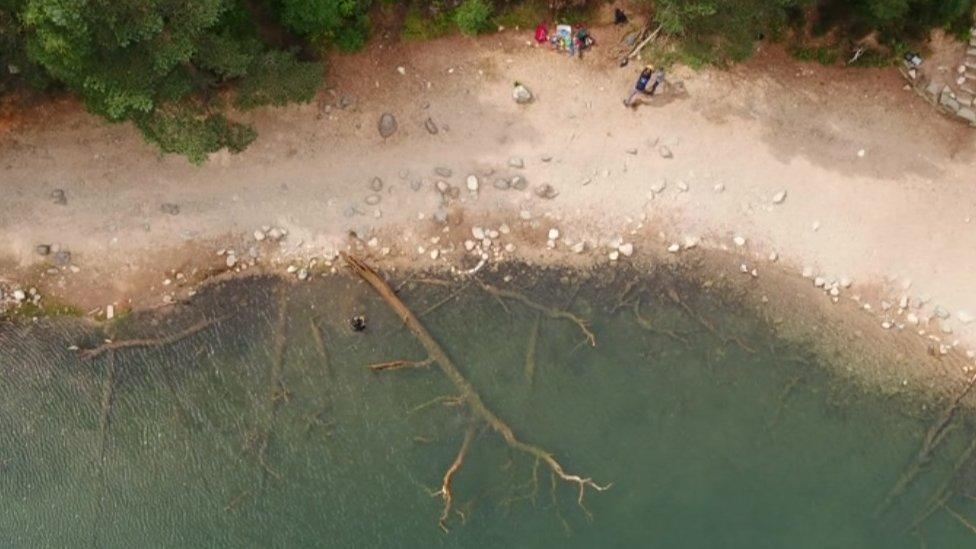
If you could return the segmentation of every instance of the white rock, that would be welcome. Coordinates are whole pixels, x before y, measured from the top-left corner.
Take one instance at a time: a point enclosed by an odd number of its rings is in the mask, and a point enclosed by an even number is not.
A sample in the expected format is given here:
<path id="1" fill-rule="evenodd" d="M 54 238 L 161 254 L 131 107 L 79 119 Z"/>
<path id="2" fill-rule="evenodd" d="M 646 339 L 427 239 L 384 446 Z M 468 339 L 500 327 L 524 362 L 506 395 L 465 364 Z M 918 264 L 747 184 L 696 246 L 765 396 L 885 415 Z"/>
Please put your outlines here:
<path id="1" fill-rule="evenodd" d="M 12 294 L 15 301 L 19 302 L 23 301 L 26 297 L 26 295 L 24 291 L 17 289 L 19 290 L 14 290 Z"/>
<path id="2" fill-rule="evenodd" d="M 687 236 L 684 238 L 683 247 L 686 249 L 692 249 L 697 247 L 700 243 L 700 238 L 696 236 Z"/>
<path id="3" fill-rule="evenodd" d="M 882 328 L 885 329 L 890 329 L 892 326 L 891 322 L 887 321 L 883 321 L 881 324 Z"/>
<path id="4" fill-rule="evenodd" d="M 616 250 L 612 250 L 608 255 L 610 261 L 617 261 L 619 258 L 620 253 Z"/>
<path id="5" fill-rule="evenodd" d="M 826 282 L 824 278 L 819 276 L 814 278 L 814 285 L 817 287 L 822 287 L 824 286 Z"/>
<path id="6" fill-rule="evenodd" d="M 779 257 L 777 252 L 775 251 L 774 251 L 769 254 L 768 259 L 768 260 L 772 262 L 776 262 L 777 261 Z"/>
<path id="7" fill-rule="evenodd" d="M 504 245 L 504 250 L 509 253 L 515 252 L 514 251 L 516 246 L 512 243 L 508 243 Z"/>
<path id="8" fill-rule="evenodd" d="M 668 245 L 667 251 L 671 253 L 676 253 L 680 251 L 681 247 L 678 243 L 674 243 L 669 246 Z"/>
<path id="9" fill-rule="evenodd" d="M 265 240 L 266 236 L 266 235 L 263 231 L 259 230 L 255 230 L 253 234 L 254 239 L 257 241 L 261 241 Z"/>
<path id="10" fill-rule="evenodd" d="M 279 228 L 275 227 L 271 228 L 267 235 L 271 239 L 277 241 L 281 240 L 285 235 L 285 231 Z"/>
<path id="11" fill-rule="evenodd" d="M 780 204 L 784 202 L 786 198 L 787 194 L 787 190 L 781 190 L 774 195 L 772 199 L 774 204 Z"/>
<path id="12" fill-rule="evenodd" d="M 306 280 L 309 276 L 309 271 L 305 268 L 300 268 L 298 272 L 297 276 L 299 280 Z"/>
<path id="13" fill-rule="evenodd" d="M 406 73 L 406 71 L 405 67 L 401 66 L 398 66 L 397 68 L 397 72 L 401 75 L 405 75 Z"/>
<path id="14" fill-rule="evenodd" d="M 429 255 L 432 260 L 436 260 L 439 256 L 440 252 L 437 248 L 431 250 Z"/>
<path id="15" fill-rule="evenodd" d="M 532 215 L 531 211 L 527 210 L 520 210 L 519 215 L 520 219 L 527 221 L 532 219 Z"/>
<path id="16" fill-rule="evenodd" d="M 814 232 L 818 231 L 821 226 L 821 223 L 818 221 L 814 221 L 811 226 L 811 228 Z"/>
<path id="17" fill-rule="evenodd" d="M 864 157 L 866 153 L 865 149 L 860 149 L 859 151 L 858 149 L 857 155 L 859 158 L 863 158 Z"/>
<path id="18" fill-rule="evenodd" d="M 725 188 L 725 187 L 724 183 L 717 183 L 713 188 L 714 192 L 719 193 L 720 193 L 724 192 Z"/>
<path id="19" fill-rule="evenodd" d="M 572 251 L 577 254 L 582 254 L 585 249 L 585 243 L 581 241 L 572 245 L 571 248 Z"/>
<path id="20" fill-rule="evenodd" d="M 551 228 L 548 232 L 548 239 L 552 241 L 554 241 L 558 239 L 560 234 L 559 230 L 556 228 Z"/>
<path id="21" fill-rule="evenodd" d="M 507 224 L 503 223 L 504 224 L 501 224 L 498 230 L 501 234 L 509 234 L 511 230 L 509 226 Z"/>
<path id="22" fill-rule="evenodd" d="M 619 245 L 618 250 L 622 255 L 626 257 L 630 257 L 633 255 L 634 247 L 632 243 L 628 243 Z"/>
<path id="23" fill-rule="evenodd" d="M 913 313 L 909 313 L 906 315 L 906 319 L 910 324 L 918 326 L 917 325 L 919 324 L 919 319 L 917 315 Z"/>
<path id="24" fill-rule="evenodd" d="M 472 227 L 471 232 L 473 237 L 478 240 L 482 240 L 486 237 L 486 233 L 482 227 L 474 226 L 476 227 Z"/>
<path id="25" fill-rule="evenodd" d="M 734 242 L 736 246 L 743 247 L 746 243 L 746 239 L 743 237 L 738 235 L 733 238 L 733 242 Z"/>
<path id="26" fill-rule="evenodd" d="M 686 192 L 689 190 L 689 186 L 686 182 L 682 181 L 678 181 L 676 185 L 679 191 L 682 192 Z"/>
<path id="27" fill-rule="evenodd" d="M 813 278 L 814 276 L 814 271 L 812 267 L 807 266 L 802 269 L 802 273 L 801 273 L 804 278 Z"/>
<path id="28" fill-rule="evenodd" d="M 758 277 L 758 273 L 757 269 L 753 268 L 750 272 L 750 274 L 753 278 L 757 278 Z"/>
<path id="29" fill-rule="evenodd" d="M 740 272 L 744 273 L 748 273 L 750 271 L 749 270 L 748 266 L 744 263 L 742 264 L 740 264 L 739 268 Z"/>
<path id="30" fill-rule="evenodd" d="M 478 191 L 479 187 L 479 180 L 477 176 L 473 174 L 467 176 L 466 183 L 468 190 L 474 192 Z"/>
<path id="31" fill-rule="evenodd" d="M 476 244 L 474 241 L 470 240 L 465 240 L 464 245 L 465 249 L 469 252 L 473 250 Z"/>
<path id="32" fill-rule="evenodd" d="M 909 302 L 908 296 L 903 296 L 900 298 L 899 303 L 899 308 L 904 310 L 908 308 Z"/>
<path id="33" fill-rule="evenodd" d="M 292 274 L 296 272 L 297 272 L 298 268 L 297 266 L 293 265 L 289 265 L 286 270 L 287 273 Z"/>
<path id="34" fill-rule="evenodd" d="M 651 184 L 650 191 L 655 194 L 658 194 L 662 192 L 666 189 L 667 183 L 666 179 L 662 178 L 657 181 Z"/>
<path id="35" fill-rule="evenodd" d="M 839 290 L 837 287 L 833 287 L 829 290 L 829 294 L 833 297 L 835 297 L 839 296 Z"/>
<path id="36" fill-rule="evenodd" d="M 237 259 L 235 255 L 231 254 L 226 257 L 226 266 L 230 268 L 233 268 L 237 263 Z"/>
<path id="37" fill-rule="evenodd" d="M 969 324 L 975 320 L 976 320 L 972 314 L 965 310 L 957 311 L 957 316 L 958 320 L 964 324 Z"/>
<path id="38" fill-rule="evenodd" d="M 852 280 L 848 277 L 843 275 L 840 279 L 840 286 L 845 289 L 850 288 L 852 284 Z"/>

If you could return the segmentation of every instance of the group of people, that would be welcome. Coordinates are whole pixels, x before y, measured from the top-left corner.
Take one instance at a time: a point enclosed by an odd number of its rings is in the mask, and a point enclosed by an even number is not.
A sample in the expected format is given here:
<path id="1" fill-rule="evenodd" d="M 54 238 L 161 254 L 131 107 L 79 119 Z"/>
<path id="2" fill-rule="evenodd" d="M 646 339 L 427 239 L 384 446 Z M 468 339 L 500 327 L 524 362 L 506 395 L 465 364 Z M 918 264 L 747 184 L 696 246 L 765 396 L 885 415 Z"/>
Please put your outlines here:
<path id="1" fill-rule="evenodd" d="M 566 52 L 571 56 L 576 55 L 582 57 L 583 51 L 595 45 L 595 40 L 589 31 L 586 24 L 579 25 L 574 32 L 571 26 L 567 25 L 557 25 L 554 33 L 550 34 L 545 22 L 540 22 L 535 31 L 535 40 L 540 45 L 549 44 L 555 51 Z"/>
<path id="2" fill-rule="evenodd" d="M 636 106 L 637 102 L 636 100 L 641 96 L 653 97 L 657 90 L 665 81 L 665 74 L 663 68 L 656 68 L 652 65 L 647 65 L 641 72 L 631 93 L 623 102 L 626 107 L 631 107 Z"/>

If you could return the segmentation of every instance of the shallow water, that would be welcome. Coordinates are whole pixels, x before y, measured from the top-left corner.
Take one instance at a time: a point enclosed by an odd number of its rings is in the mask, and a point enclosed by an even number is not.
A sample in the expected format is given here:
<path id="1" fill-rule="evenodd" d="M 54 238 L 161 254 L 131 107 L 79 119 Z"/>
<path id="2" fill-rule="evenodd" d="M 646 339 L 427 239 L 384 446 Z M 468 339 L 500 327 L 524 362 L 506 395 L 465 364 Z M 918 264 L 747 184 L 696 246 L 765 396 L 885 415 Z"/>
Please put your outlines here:
<path id="1" fill-rule="evenodd" d="M 363 284 L 342 277 L 293 286 L 268 278 L 226 283 L 209 290 L 175 315 L 138 314 L 117 323 L 117 340 L 175 334 L 203 318 L 220 319 L 206 330 L 164 347 L 119 350 L 85 361 L 66 347 L 90 348 L 106 336 L 67 320 L 0 326 L 0 499 L 0 542 L 8 546 L 367 546 L 918 547 L 920 534 L 929 548 L 973 546 L 976 538 L 954 514 L 976 523 L 970 463 L 950 474 L 972 435 L 967 418 L 957 417 L 929 468 L 880 514 L 878 507 L 918 450 L 921 439 L 940 410 L 938 404 L 872 394 L 830 374 L 809 350 L 775 337 L 768 327 L 722 296 L 686 281 L 675 288 L 689 310 L 666 298 L 669 280 L 652 276 L 633 287 L 618 307 L 628 276 L 611 281 L 551 271 L 530 275 L 520 272 L 512 285 L 539 303 L 566 308 L 590 320 L 599 345 L 588 347 L 575 323 L 542 315 L 516 301 L 495 299 L 475 285 L 406 282 L 400 292 L 493 410 L 524 440 L 552 451 L 567 470 L 613 486 L 605 492 L 588 492 L 582 509 L 574 486 L 557 481 L 531 458 L 510 449 L 494 431 L 480 427 L 454 483 L 455 508 L 443 533 L 437 525 L 443 502 L 431 496 L 457 453 L 470 418 L 467 408 L 435 400 L 458 392 L 436 367 L 375 373 L 364 365 L 398 359 L 423 359 L 426 353 L 383 302 Z M 910 523 L 947 478 L 953 495 L 915 530 Z M 370 328 L 360 334 L 348 329 L 347 317 L 365 312 Z M 537 324 L 534 371 L 527 372 L 527 353 Z M 635 321 L 635 297 L 645 326 Z M 315 343 L 320 332 L 326 353 Z"/>

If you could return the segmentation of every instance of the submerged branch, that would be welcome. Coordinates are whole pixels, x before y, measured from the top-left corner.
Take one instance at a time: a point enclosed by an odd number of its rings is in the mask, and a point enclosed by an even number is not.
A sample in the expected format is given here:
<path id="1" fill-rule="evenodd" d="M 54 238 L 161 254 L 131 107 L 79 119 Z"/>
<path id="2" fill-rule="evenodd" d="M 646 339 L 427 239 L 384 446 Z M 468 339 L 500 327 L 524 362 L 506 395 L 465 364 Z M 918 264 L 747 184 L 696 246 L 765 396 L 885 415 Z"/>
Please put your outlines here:
<path id="1" fill-rule="evenodd" d="M 449 518 L 453 503 L 453 494 L 451 488 L 453 478 L 461 468 L 466 457 L 467 453 L 476 431 L 476 426 L 473 421 L 469 426 L 465 433 L 463 441 L 458 453 L 451 465 L 443 476 L 442 485 L 440 490 L 431 494 L 434 497 L 441 497 L 444 502 L 444 508 L 438 522 L 439 527 L 445 532 L 449 531 L 446 525 Z"/>
<path id="2" fill-rule="evenodd" d="M 673 302 L 681 307 L 687 315 L 698 323 L 713 335 L 726 344 L 733 343 L 749 353 L 753 354 L 757 353 L 756 349 L 747 344 L 740 338 L 734 335 L 730 336 L 725 334 L 718 330 L 710 320 L 695 311 L 683 301 L 674 289 L 668 288 L 667 294 Z"/>
<path id="3" fill-rule="evenodd" d="M 184 330 L 171 335 L 159 338 L 136 339 L 115 341 L 110 341 L 91 349 L 79 350 L 79 357 L 84 360 L 91 360 L 109 351 L 122 349 L 152 347 L 168 346 L 194 335 L 204 330 L 217 323 L 223 319 L 211 319 L 207 320 L 202 320 Z"/>
<path id="4" fill-rule="evenodd" d="M 427 350 L 431 359 L 438 364 L 443 372 L 457 388 L 461 396 L 474 414 L 487 423 L 511 448 L 531 456 L 546 464 L 553 474 L 566 482 L 577 485 L 579 490 L 577 501 L 585 510 L 584 497 L 587 489 L 602 491 L 609 489 L 612 484 L 602 485 L 598 484 L 589 477 L 568 473 L 550 452 L 540 447 L 526 443 L 517 438 L 512 428 L 487 407 L 473 386 L 458 369 L 443 349 L 379 274 L 361 260 L 343 251 L 342 257 L 351 269 L 380 295 L 397 314 L 408 328 Z M 541 308 L 545 312 L 550 309 L 536 305 L 535 309 Z"/>
<path id="5" fill-rule="evenodd" d="M 589 323 L 585 320 L 567 311 L 550 307 L 536 302 L 521 294 L 514 291 L 496 287 L 482 282 L 481 285 L 483 289 L 491 295 L 500 298 L 515 300 L 532 309 L 541 312 L 554 319 L 564 319 L 576 324 L 585 337 L 590 346 L 596 346 L 596 338 L 593 332 L 589 328 Z"/>
<path id="6" fill-rule="evenodd" d="M 524 378 L 531 389 L 533 383 L 536 365 L 536 359 L 537 341 L 541 323 L 541 313 L 537 313 L 536 317 L 530 332 L 526 353 L 524 372 Z"/>
<path id="7" fill-rule="evenodd" d="M 427 367 L 434 361 L 429 358 L 421 361 L 397 360 L 372 364 L 367 366 L 371 371 L 376 372 L 405 369 Z"/>

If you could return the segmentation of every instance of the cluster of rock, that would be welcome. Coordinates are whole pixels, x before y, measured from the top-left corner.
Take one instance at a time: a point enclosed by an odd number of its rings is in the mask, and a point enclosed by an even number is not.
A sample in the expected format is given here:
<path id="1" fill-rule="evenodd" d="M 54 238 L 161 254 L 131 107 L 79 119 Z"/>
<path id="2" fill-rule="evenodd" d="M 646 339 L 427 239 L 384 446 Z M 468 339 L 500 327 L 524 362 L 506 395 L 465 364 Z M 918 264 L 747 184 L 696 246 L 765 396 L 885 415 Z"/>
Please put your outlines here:
<path id="1" fill-rule="evenodd" d="M 955 70 L 955 80 L 945 82 L 923 76 L 917 68 L 907 65 L 901 69 L 912 87 L 938 108 L 947 114 L 976 127 L 976 26 L 970 32 L 970 38 L 965 57 Z"/>
<path id="2" fill-rule="evenodd" d="M 26 290 L 18 286 L 6 286 L 0 283 L 0 314 L 23 306 L 27 304 L 31 304 L 36 306 L 40 306 L 41 297 L 40 293 L 33 287 Z"/>

